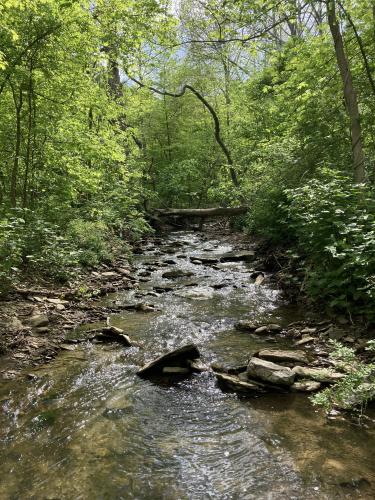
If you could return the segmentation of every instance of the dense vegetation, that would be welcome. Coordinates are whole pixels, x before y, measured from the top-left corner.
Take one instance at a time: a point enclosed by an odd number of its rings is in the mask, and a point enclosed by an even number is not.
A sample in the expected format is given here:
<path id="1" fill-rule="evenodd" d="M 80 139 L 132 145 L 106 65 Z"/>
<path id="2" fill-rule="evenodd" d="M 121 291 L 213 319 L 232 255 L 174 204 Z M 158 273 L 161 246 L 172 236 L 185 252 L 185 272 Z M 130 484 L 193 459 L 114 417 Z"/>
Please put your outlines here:
<path id="1" fill-rule="evenodd" d="M 114 258 L 127 244 L 149 229 L 144 215 L 154 207 L 170 206 L 187 207 L 248 204 L 250 211 L 240 222 L 242 228 L 290 249 L 290 262 L 310 297 L 338 311 L 374 321 L 375 289 L 375 218 L 373 189 L 375 149 L 375 11 L 372 0 L 280 1 L 217 0 L 99 0 L 94 2 L 70 0 L 1 0 L 0 5 L 0 257 L 0 275 L 2 291 L 16 281 L 22 272 L 48 274 L 64 281 L 80 265 L 89 266 Z"/>

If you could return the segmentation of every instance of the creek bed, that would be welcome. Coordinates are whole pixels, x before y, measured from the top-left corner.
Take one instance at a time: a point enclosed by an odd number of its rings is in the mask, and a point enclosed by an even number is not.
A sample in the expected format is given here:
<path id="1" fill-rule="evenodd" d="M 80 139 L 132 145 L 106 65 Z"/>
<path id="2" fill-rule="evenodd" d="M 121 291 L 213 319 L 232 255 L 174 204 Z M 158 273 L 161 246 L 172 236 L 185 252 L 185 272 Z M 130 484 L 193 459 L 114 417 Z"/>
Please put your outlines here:
<path id="1" fill-rule="evenodd" d="M 327 422 L 322 412 L 313 407 L 304 394 L 269 394 L 247 399 L 220 390 L 211 371 L 179 380 L 155 383 L 138 378 L 135 373 L 143 363 L 167 351 L 191 342 L 198 346 L 206 363 L 244 364 L 251 353 L 262 347 L 289 346 L 288 341 L 271 335 L 261 338 L 234 330 L 233 325 L 240 319 L 286 324 L 303 316 L 303 312 L 283 302 L 280 291 L 269 285 L 268 279 L 259 287 L 250 278 L 252 262 L 193 263 L 190 258 L 217 257 L 232 251 L 232 246 L 224 240 L 203 237 L 196 233 L 178 232 L 171 235 L 157 247 L 149 245 L 135 263 L 142 280 L 140 290 L 123 292 L 106 297 L 103 302 L 126 303 L 140 301 L 154 304 L 159 311 L 149 313 L 130 311 L 111 317 L 111 324 L 122 328 L 140 346 L 127 348 L 116 345 L 79 344 L 71 351 L 62 352 L 54 361 L 34 371 L 35 380 L 5 381 L 0 390 L 0 451 L 0 499 L 7 499 L 193 499 L 252 499 L 375 498 L 375 431 L 340 420 Z M 171 280 L 163 278 L 162 273 L 176 269 L 194 273 Z M 155 287 L 168 287 L 170 291 L 154 294 Z M 143 276 L 151 265 L 151 276 Z M 162 263 L 172 259 L 176 264 Z"/>

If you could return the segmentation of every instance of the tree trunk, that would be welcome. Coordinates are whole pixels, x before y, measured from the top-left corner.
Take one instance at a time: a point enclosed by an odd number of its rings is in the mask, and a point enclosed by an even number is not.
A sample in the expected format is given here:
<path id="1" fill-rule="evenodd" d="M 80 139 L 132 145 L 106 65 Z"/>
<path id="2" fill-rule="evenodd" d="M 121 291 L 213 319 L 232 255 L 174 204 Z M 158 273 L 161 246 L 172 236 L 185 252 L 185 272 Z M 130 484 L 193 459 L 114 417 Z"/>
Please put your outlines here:
<path id="1" fill-rule="evenodd" d="M 328 21 L 334 44 L 337 63 L 343 84 L 345 102 L 350 121 L 352 149 L 354 168 L 354 178 L 356 182 L 361 183 L 365 181 L 364 155 L 363 151 L 361 131 L 360 117 L 357 94 L 353 85 L 352 75 L 349 66 L 348 59 L 345 53 L 343 39 L 339 26 L 336 14 L 335 0 L 328 0 Z"/>
<path id="2" fill-rule="evenodd" d="M 15 149 L 15 153 L 12 171 L 11 175 L 10 198 L 10 202 L 12 207 L 16 207 L 17 203 L 17 191 L 18 175 L 20 159 L 21 149 L 21 113 L 23 102 L 22 89 L 19 90 L 19 96 L 18 101 L 16 95 L 15 90 L 12 85 L 13 98 L 14 102 L 16 115 L 16 126 Z"/>
<path id="3" fill-rule="evenodd" d="M 32 152 L 32 140 L 34 131 L 34 127 L 33 116 L 34 116 L 33 109 L 33 63 L 32 61 L 29 68 L 28 91 L 27 95 L 28 111 L 27 141 L 26 147 L 25 166 L 23 184 L 23 188 L 22 205 L 24 208 L 27 207 L 28 195 L 29 175 L 32 165 L 31 166 Z"/>
<path id="4" fill-rule="evenodd" d="M 200 209 L 174 209 L 170 208 L 166 209 L 156 209 L 157 214 L 160 216 L 170 216 L 205 217 L 228 216 L 234 216 L 244 214 L 248 211 L 248 207 L 244 206 L 240 207 L 223 207 Z"/>

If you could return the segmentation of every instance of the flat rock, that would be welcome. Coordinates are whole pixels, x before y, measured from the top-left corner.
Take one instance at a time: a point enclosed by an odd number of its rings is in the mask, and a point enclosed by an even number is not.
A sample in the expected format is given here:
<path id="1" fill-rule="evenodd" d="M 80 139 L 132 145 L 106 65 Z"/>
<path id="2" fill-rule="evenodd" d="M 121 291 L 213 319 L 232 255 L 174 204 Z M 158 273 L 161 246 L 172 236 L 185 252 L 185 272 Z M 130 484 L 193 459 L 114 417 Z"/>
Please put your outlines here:
<path id="1" fill-rule="evenodd" d="M 161 293 L 172 291 L 175 288 L 168 286 L 155 286 L 154 289 L 156 292 Z"/>
<path id="2" fill-rule="evenodd" d="M 295 346 L 299 346 L 307 344 L 313 342 L 315 340 L 314 337 L 312 337 L 308 335 L 304 336 L 303 337 L 303 338 L 294 343 Z"/>
<path id="3" fill-rule="evenodd" d="M 243 261 L 248 262 L 253 261 L 255 256 L 255 252 L 253 251 L 246 251 L 242 252 L 230 252 L 221 256 L 220 261 L 221 262 L 234 262 Z"/>
<path id="4" fill-rule="evenodd" d="M 328 369 L 324 368 L 314 368 L 298 366 L 295 366 L 292 371 L 298 379 L 305 379 L 314 380 L 320 382 L 330 383 L 334 383 L 338 381 L 344 377 L 344 374 Z"/>
<path id="5" fill-rule="evenodd" d="M 228 283 L 222 282 L 224 283 L 217 283 L 212 285 L 212 288 L 217 290 L 225 288 L 231 285 Z"/>
<path id="6" fill-rule="evenodd" d="M 118 273 L 113 271 L 104 271 L 106 272 L 102 272 L 99 274 L 103 277 L 110 278 L 114 278 L 118 277 Z"/>
<path id="7" fill-rule="evenodd" d="M 190 367 L 191 360 L 194 360 L 200 357 L 200 353 L 197 347 L 193 344 L 188 344 L 168 353 L 164 354 L 144 365 L 137 373 L 140 377 L 146 377 L 151 376 L 155 374 L 162 373 L 164 367 L 170 367 L 172 366 L 188 368 Z"/>
<path id="8" fill-rule="evenodd" d="M 199 255 L 195 256 L 189 257 L 192 262 L 197 260 L 201 262 L 199 263 L 206 264 L 214 264 L 219 262 L 219 258 L 218 257 L 202 255 Z"/>
<path id="9" fill-rule="evenodd" d="M 162 275 L 163 278 L 170 279 L 175 279 L 181 277 L 189 277 L 194 275 L 194 273 L 190 271 L 185 271 L 178 269 L 174 270 L 172 270 L 164 272 Z"/>
<path id="10" fill-rule="evenodd" d="M 308 360 L 304 351 L 298 350 L 288 350 L 270 349 L 266 349 L 259 352 L 258 357 L 267 360 L 277 362 L 293 363 L 297 364 L 298 363 L 307 364 Z"/>
<path id="11" fill-rule="evenodd" d="M 288 386 L 292 385 L 294 381 L 295 375 L 290 368 L 282 366 L 266 360 L 258 358 L 253 357 L 249 362 L 247 369 L 247 376 L 251 378 L 258 378 L 268 383 L 277 385 Z"/>
<path id="12" fill-rule="evenodd" d="M 317 328 L 315 327 L 307 327 L 302 330 L 301 331 L 302 334 L 306 334 L 309 335 L 313 334 L 317 332 Z"/>
<path id="13" fill-rule="evenodd" d="M 255 324 L 253 321 L 249 320 L 240 320 L 239 322 L 235 324 L 235 329 L 242 331 L 255 331 L 258 327 L 259 329 L 259 325 Z"/>
<path id="14" fill-rule="evenodd" d="M 232 367 L 234 366 L 224 365 L 216 362 L 211 364 L 211 366 L 212 370 L 216 373 L 225 373 L 229 374 L 236 375 L 243 372 L 246 372 L 247 369 L 247 365 L 243 365 Z"/>
<path id="15" fill-rule="evenodd" d="M 190 361 L 190 369 L 194 372 L 201 373 L 207 371 L 209 371 L 209 367 L 198 359 L 197 359 Z"/>
<path id="16" fill-rule="evenodd" d="M 103 328 L 101 333 L 95 335 L 95 340 L 99 342 L 108 343 L 118 343 L 128 347 L 132 345 L 131 341 L 129 336 L 125 335 L 123 330 L 112 326 Z"/>
<path id="17" fill-rule="evenodd" d="M 220 386 L 235 392 L 251 394 L 252 393 L 257 393 L 264 392 L 264 388 L 260 385 L 255 382 L 247 381 L 240 380 L 237 376 L 224 373 L 214 373 Z"/>

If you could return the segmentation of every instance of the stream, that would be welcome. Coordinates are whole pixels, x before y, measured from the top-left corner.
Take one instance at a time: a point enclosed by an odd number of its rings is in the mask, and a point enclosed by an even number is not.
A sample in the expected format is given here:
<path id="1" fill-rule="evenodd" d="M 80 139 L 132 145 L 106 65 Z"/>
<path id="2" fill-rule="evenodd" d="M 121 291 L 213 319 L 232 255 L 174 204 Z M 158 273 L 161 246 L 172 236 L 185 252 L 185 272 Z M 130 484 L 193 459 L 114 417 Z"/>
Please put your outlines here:
<path id="1" fill-rule="evenodd" d="M 101 345 L 86 342 L 63 352 L 52 362 L 32 371 L 38 378 L 4 381 L 0 389 L 0 499 L 229 499 L 296 499 L 375 498 L 375 430 L 343 420 L 327 420 L 322 411 L 312 406 L 305 394 L 269 394 L 254 398 L 242 398 L 218 389 L 213 372 L 205 372 L 182 379 L 153 382 L 137 377 L 136 372 L 144 363 L 161 354 L 191 342 L 197 345 L 206 364 L 242 365 L 260 347 L 290 346 L 291 340 L 274 336 L 259 337 L 234 330 L 234 325 L 240 318 L 286 324 L 303 317 L 303 311 L 287 303 L 267 278 L 260 287 L 250 278 L 252 262 L 193 263 L 189 257 L 217 257 L 232 251 L 231 240 L 185 231 L 170 234 L 161 244 L 148 243 L 142 255 L 135 256 L 134 264 L 141 281 L 139 289 L 119 292 L 103 299 L 103 303 L 115 302 L 119 304 L 141 301 L 155 305 L 158 311 L 148 313 L 129 311 L 111 317 L 111 324 L 123 329 L 140 346 L 128 348 L 113 344 Z M 192 275 L 172 279 L 162 278 L 163 272 L 178 268 Z M 83 335 L 78 329 L 70 335 Z"/>

